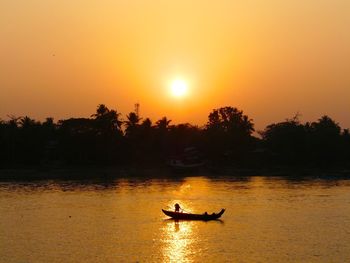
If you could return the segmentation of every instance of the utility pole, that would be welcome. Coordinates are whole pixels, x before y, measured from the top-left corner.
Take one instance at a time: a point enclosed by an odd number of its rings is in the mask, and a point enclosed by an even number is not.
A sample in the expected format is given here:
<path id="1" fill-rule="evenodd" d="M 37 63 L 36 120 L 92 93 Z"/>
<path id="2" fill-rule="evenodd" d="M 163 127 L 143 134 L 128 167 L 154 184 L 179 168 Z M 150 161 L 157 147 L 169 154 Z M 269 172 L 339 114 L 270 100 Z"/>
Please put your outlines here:
<path id="1" fill-rule="evenodd" d="M 139 113 L 140 105 L 141 104 L 137 103 L 135 105 L 135 112 L 138 118 L 139 118 Z"/>

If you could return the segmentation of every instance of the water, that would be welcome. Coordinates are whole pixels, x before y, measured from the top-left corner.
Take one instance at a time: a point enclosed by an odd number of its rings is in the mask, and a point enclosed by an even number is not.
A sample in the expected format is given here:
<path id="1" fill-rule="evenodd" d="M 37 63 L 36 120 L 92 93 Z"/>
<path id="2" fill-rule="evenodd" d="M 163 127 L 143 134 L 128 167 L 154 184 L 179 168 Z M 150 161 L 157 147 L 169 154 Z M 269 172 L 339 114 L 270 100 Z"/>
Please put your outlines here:
<path id="1" fill-rule="evenodd" d="M 111 181 L 47 181 L 20 183 L 6 182 L 0 183 L 0 262 L 350 262 L 350 180 L 333 180 L 319 179 L 297 180 L 263 177 L 229 178 L 186 177 L 179 179 L 118 179 Z M 222 207 L 227 209 L 221 221 L 204 222 L 167 220 L 160 209 L 172 206 L 178 201 L 187 211 L 204 212 L 219 211 Z"/>

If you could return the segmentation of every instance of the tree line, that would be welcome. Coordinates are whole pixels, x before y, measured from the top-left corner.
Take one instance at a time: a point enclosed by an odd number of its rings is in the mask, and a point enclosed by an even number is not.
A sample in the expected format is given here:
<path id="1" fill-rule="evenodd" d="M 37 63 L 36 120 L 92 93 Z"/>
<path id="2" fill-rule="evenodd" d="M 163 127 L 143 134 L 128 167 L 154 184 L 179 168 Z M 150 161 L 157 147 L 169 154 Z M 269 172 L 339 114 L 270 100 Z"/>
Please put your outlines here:
<path id="1" fill-rule="evenodd" d="M 27 116 L 23 117 L 16 117 L 12 116 L 7 120 L 0 120 L 0 168 L 49 164 L 64 165 L 85 165 L 89 164 L 106 165 L 152 165 L 163 164 L 172 156 L 181 154 L 187 147 L 195 147 L 209 165 L 230 165 L 240 167 L 265 167 L 278 165 L 301 166 L 350 166 L 350 135 L 348 129 L 343 129 L 334 120 L 327 116 L 323 116 L 314 122 L 300 123 L 298 116 L 281 122 L 268 125 L 264 130 L 255 133 L 253 120 L 236 107 L 224 107 L 212 110 L 205 125 L 200 127 L 186 123 L 173 125 L 166 116 L 153 123 L 149 118 L 141 118 L 137 112 L 129 112 L 124 120 L 117 110 L 108 108 L 104 105 L 100 104 L 90 118 L 71 118 L 54 122 L 53 118 L 48 118 L 42 122 L 33 119 Z"/>

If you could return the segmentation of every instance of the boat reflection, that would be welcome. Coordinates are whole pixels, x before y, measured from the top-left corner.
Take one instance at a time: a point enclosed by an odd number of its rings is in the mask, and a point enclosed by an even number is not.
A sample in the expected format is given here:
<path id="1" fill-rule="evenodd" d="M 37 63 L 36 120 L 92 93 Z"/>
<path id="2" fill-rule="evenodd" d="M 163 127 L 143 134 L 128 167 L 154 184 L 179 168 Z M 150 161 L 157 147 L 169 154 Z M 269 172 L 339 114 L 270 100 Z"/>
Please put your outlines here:
<path id="1" fill-rule="evenodd" d="M 178 232 L 180 229 L 179 220 L 174 220 L 175 232 Z"/>

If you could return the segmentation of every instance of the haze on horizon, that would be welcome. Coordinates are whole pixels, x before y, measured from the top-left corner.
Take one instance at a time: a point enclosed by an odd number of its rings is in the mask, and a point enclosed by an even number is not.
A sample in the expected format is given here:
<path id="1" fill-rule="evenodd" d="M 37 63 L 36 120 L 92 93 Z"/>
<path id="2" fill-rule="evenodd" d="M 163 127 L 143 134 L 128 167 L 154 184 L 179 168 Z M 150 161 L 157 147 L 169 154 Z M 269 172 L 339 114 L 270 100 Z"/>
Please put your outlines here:
<path id="1" fill-rule="evenodd" d="M 187 122 L 201 125 L 205 123 L 209 112 L 214 108 L 228 105 L 240 108 L 253 119 L 257 129 L 263 129 L 267 124 L 284 120 L 298 112 L 302 114 L 301 121 L 313 121 L 326 114 L 336 120 L 344 128 L 350 128 L 350 1 L 342 0 L 275 1 L 271 0 L 232 1 L 226 0 L 217 2 L 198 0 L 159 1 L 63 0 L 0 0 L 0 118 L 5 119 L 8 114 L 20 116 L 26 115 L 40 120 L 52 115 L 56 120 L 71 117 L 86 117 L 92 114 L 98 104 L 103 103 L 125 115 L 132 111 L 136 102 L 141 103 L 141 115 L 156 120 L 165 115 L 176 123 Z M 185 80 L 188 87 L 188 95 L 180 99 L 172 97 L 169 91 L 170 83 L 178 78 Z"/>

